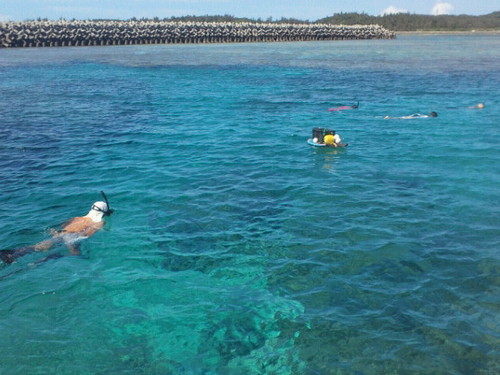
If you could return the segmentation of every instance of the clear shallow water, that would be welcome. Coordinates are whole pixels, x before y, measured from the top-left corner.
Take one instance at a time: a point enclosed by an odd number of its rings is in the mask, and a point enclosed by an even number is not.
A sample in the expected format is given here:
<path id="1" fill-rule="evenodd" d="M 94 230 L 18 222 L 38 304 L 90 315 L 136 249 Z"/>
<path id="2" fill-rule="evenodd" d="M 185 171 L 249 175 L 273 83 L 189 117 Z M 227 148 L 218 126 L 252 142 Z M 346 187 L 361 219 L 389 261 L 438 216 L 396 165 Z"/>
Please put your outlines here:
<path id="1" fill-rule="evenodd" d="M 499 372 L 499 244 L 500 158 L 498 132 L 500 85 L 499 36 L 402 36 L 393 41 L 371 41 L 222 45 L 153 46 L 0 50 L 0 141 L 0 242 L 2 250 L 46 239 L 50 228 L 72 216 L 84 215 L 103 189 L 116 210 L 104 230 L 82 243 L 83 257 L 66 257 L 33 266 L 40 255 L 27 256 L 14 265 L 0 267 L 0 350 L 2 372 L 13 374 L 494 374 Z M 305 143 L 314 126 L 334 127 L 350 145 L 345 151 L 314 149 Z M 436 120 L 384 120 L 385 115 L 397 116 L 438 111 Z M 360 110 L 331 113 L 327 108 L 360 100 Z M 484 111 L 466 108 L 479 102 L 487 103 Z"/>

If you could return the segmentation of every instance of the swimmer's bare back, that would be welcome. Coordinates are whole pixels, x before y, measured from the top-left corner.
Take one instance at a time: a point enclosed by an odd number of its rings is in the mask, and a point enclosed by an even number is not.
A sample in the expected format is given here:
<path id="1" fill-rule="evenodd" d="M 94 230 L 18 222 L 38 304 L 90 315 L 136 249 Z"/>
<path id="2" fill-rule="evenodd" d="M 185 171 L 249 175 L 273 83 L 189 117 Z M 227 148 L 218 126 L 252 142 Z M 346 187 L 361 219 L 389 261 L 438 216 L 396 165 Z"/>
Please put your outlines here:
<path id="1" fill-rule="evenodd" d="M 104 221 L 96 222 L 91 219 L 92 218 L 86 217 L 75 217 L 68 222 L 64 227 L 60 233 L 73 233 L 78 234 L 84 237 L 89 237 L 99 230 L 104 226 Z"/>
<path id="2" fill-rule="evenodd" d="M 104 226 L 104 221 L 96 222 L 88 217 L 77 217 L 70 219 L 65 225 L 61 231 L 52 231 L 53 238 L 46 240 L 34 245 L 34 251 L 46 251 L 51 248 L 58 239 L 63 239 L 72 255 L 80 255 L 79 243 L 75 241 L 68 241 L 68 236 L 75 235 L 81 238 L 87 238 L 91 236 Z"/>

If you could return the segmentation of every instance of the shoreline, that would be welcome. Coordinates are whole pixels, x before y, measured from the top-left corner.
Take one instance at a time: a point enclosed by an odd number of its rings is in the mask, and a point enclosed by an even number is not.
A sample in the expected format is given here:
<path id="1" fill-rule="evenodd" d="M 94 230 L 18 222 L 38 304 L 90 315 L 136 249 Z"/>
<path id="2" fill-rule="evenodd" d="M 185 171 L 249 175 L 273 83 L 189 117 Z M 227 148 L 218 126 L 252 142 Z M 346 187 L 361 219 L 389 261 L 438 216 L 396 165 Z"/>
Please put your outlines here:
<path id="1" fill-rule="evenodd" d="M 488 35 L 493 35 L 500 34 L 500 30 L 481 30 L 477 30 L 459 31 L 455 31 L 429 30 L 407 31 L 393 31 L 397 35 L 479 35 L 483 34 Z"/>

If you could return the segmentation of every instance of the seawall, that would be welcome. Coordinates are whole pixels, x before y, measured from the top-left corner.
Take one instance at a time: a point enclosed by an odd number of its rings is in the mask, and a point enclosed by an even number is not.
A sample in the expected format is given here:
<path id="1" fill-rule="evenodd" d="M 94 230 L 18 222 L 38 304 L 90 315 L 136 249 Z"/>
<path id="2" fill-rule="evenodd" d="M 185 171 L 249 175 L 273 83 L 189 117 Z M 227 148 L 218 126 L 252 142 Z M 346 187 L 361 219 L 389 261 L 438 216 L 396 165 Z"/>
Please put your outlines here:
<path id="1" fill-rule="evenodd" d="M 151 44 L 221 43 L 268 42 L 295 41 L 343 40 L 366 39 L 395 39 L 395 34 L 378 25 L 355 25 L 351 26 L 322 24 L 284 24 L 262 23 L 200 22 L 144 21 L 72 21 L 60 20 L 52 21 L 0 22 L 0 48 L 19 47 L 93 46 L 112 45 Z"/>

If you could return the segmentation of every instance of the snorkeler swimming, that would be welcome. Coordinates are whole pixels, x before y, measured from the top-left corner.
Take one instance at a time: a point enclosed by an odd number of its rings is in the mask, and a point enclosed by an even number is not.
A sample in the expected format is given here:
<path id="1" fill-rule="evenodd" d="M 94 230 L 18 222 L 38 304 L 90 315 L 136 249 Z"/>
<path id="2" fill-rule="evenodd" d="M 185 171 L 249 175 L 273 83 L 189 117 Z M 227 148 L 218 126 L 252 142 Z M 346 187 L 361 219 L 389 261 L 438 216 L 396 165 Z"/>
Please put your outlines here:
<path id="1" fill-rule="evenodd" d="M 433 118 L 438 117 L 438 114 L 435 112 L 430 112 L 429 115 L 419 114 L 421 113 L 415 113 L 411 115 L 399 117 L 395 117 L 385 116 L 384 119 L 412 119 L 429 118 Z"/>
<path id="2" fill-rule="evenodd" d="M 80 217 L 75 217 L 71 219 L 66 223 L 61 231 L 56 231 L 52 230 L 52 238 L 43 241 L 34 245 L 21 247 L 17 249 L 0 251 L 0 259 L 9 264 L 14 262 L 18 258 L 33 252 L 43 252 L 48 250 L 55 245 L 62 244 L 66 245 L 72 255 L 80 255 L 79 245 L 80 241 L 91 236 L 104 226 L 103 216 L 110 216 L 113 210 L 111 210 L 105 194 L 101 192 L 105 201 L 99 201 L 94 203 L 87 215 Z"/>
<path id="3" fill-rule="evenodd" d="M 359 108 L 359 102 L 356 103 L 358 104 L 348 106 L 344 105 L 335 107 L 329 108 L 328 109 L 329 112 L 340 111 L 344 110 L 357 109 Z"/>

